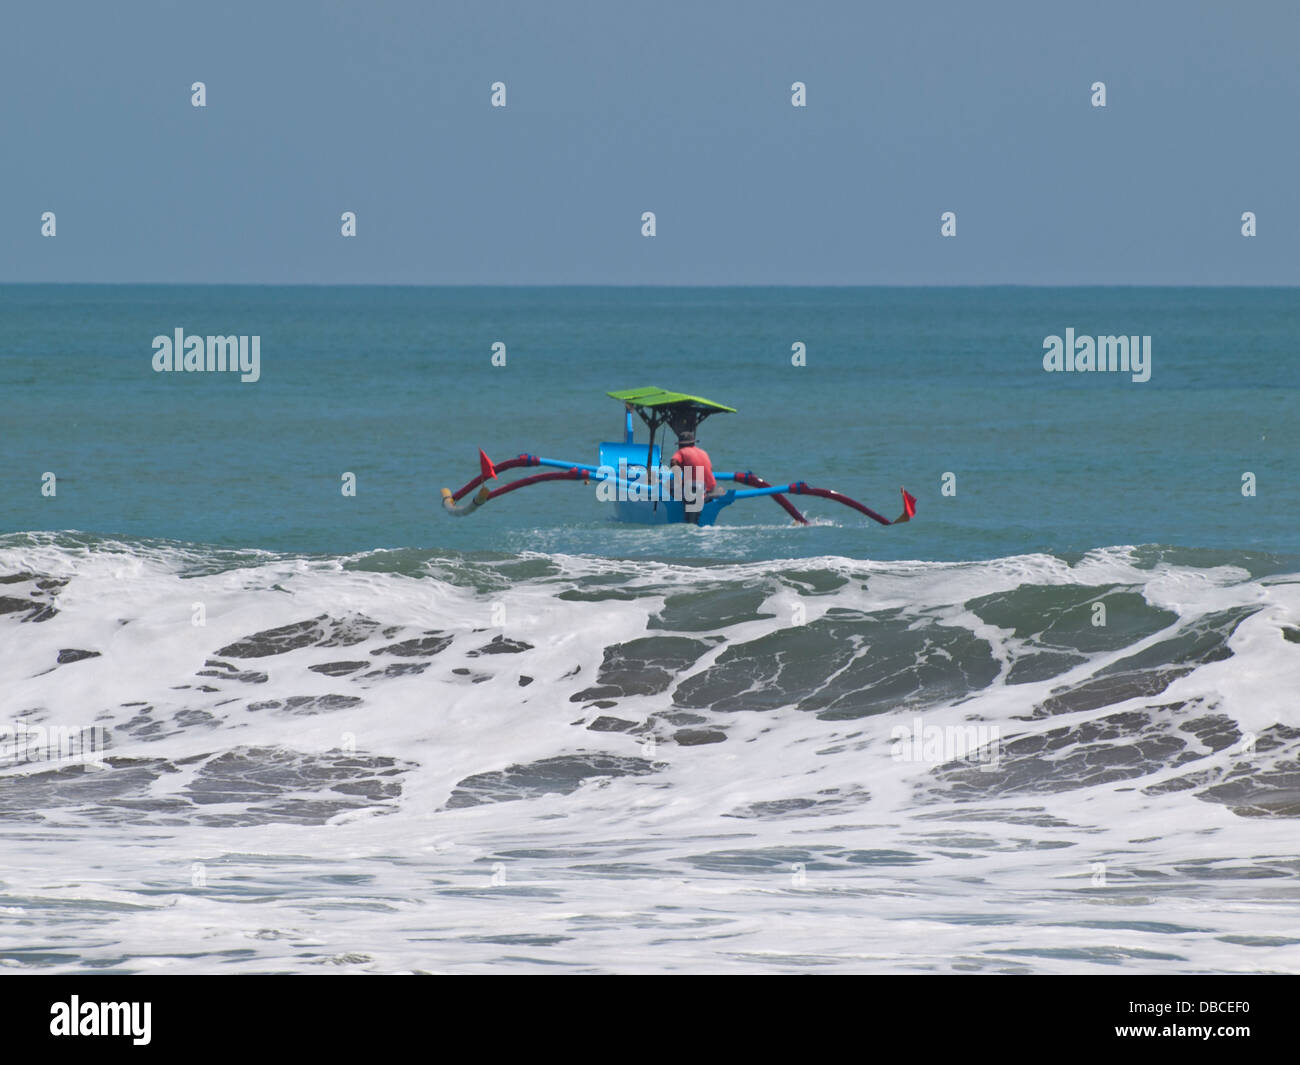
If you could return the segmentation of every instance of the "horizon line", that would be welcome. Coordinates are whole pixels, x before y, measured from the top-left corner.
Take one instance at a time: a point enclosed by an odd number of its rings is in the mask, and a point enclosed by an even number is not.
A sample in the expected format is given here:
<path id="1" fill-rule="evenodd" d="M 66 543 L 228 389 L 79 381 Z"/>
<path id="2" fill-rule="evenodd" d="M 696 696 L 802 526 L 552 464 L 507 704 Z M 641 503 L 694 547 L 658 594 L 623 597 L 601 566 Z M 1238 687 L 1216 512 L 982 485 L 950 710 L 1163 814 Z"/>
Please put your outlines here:
<path id="1" fill-rule="evenodd" d="M 973 283 L 912 283 L 848 282 L 814 283 L 807 282 L 673 283 L 600 282 L 596 283 L 570 282 L 565 283 L 409 282 L 338 281 L 328 282 L 270 281 L 22 281 L 0 280 L 0 286 L 61 287 L 128 287 L 135 286 L 168 287 L 331 288 L 544 289 L 929 289 L 1195 289 L 1298 289 L 1300 282 L 1222 283 L 1196 282 L 1086 282 L 1064 283 L 1025 282 Z"/>

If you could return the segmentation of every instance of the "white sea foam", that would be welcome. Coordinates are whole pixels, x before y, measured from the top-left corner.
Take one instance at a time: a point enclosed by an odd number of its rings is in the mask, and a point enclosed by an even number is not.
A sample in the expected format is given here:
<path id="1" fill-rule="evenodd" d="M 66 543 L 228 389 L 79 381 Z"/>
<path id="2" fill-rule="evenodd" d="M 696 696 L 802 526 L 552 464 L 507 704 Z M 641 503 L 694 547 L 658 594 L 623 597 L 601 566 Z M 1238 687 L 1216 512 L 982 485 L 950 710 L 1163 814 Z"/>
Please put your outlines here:
<path id="1" fill-rule="evenodd" d="M 111 737 L 110 768 L 0 767 L 0 925 L 6 929 L 3 965 L 44 970 L 225 971 L 1159 971 L 1297 971 L 1296 805 L 1282 762 L 1295 759 L 1300 648 L 1285 633 L 1300 623 L 1300 585 L 1225 564 L 1204 569 L 1141 557 L 1132 547 L 1094 551 L 1073 564 L 1042 554 L 968 564 L 876 563 L 837 558 L 694 566 L 537 554 L 496 562 L 433 558 L 385 572 L 381 555 L 334 559 L 212 553 L 180 545 L 92 544 L 37 539 L 0 549 L 0 573 L 67 580 L 44 590 L 25 577 L 0 585 L 0 596 L 50 603 L 53 617 L 0 614 L 0 720 L 101 725 Z M 1032 586 L 1140 593 L 1155 620 L 1126 639 L 1082 652 L 1015 632 L 978 601 Z M 997 780 L 891 756 L 890 728 L 919 714 L 936 727 L 989 722 L 1010 742 Z M 1133 656 L 1155 656 L 1146 671 L 1186 670 L 1152 694 L 1132 679 L 1100 705 L 1068 693 L 1124 672 Z M 859 672 L 897 652 L 899 664 L 871 683 L 898 688 L 886 711 L 838 718 L 815 708 L 860 706 Z M 1199 623 L 1236 611 L 1220 652 L 1176 661 L 1161 649 Z M 283 653 L 234 653 L 251 635 L 323 618 L 317 637 Z M 1205 793 L 1255 774 L 1282 806 L 1242 813 L 1251 803 Z M 686 656 L 676 665 L 609 666 L 605 649 L 657 637 L 645 654 Z M 1215 751 L 1180 727 L 1216 715 L 1237 725 L 1239 739 Z M 1093 756 L 1099 770 L 1128 758 L 1147 767 L 1126 778 L 1065 781 Z M 825 649 L 846 649 L 824 673 L 805 681 L 786 674 Z M 1031 654 L 1073 654 L 1042 675 L 1013 673 Z M 716 695 L 771 708 L 723 710 L 695 705 Z M 367 663 L 332 675 L 309 667 Z M 69 649 L 99 654 L 57 665 Z"/>

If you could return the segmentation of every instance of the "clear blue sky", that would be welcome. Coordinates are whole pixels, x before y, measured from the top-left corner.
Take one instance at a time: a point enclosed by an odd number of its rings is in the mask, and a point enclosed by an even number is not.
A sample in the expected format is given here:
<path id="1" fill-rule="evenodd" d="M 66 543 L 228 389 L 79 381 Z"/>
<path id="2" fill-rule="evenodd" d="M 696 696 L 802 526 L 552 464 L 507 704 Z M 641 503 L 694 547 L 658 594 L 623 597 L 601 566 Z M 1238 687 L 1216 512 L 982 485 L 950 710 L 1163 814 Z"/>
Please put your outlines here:
<path id="1" fill-rule="evenodd" d="M 66 3 L 6 4 L 0 41 L 0 281 L 514 284 L 1300 284 L 1300 3 L 1287 2 L 750 2 L 546 2 Z M 958 237 L 939 237 L 939 214 L 958 212 Z M 343 210 L 358 212 L 358 238 L 338 235 Z M 508 108 L 489 107 L 489 85 L 507 83 Z M 1240 236 L 1242 211 L 1257 212 L 1259 237 Z M 808 108 L 790 107 L 790 84 L 808 84 Z M 58 237 L 40 237 L 40 214 L 57 212 Z M 1109 106 L 1091 108 L 1089 86 L 1105 80 Z M 190 107 L 190 84 L 207 83 L 208 107 Z M 640 214 L 657 212 L 658 236 L 640 236 Z"/>

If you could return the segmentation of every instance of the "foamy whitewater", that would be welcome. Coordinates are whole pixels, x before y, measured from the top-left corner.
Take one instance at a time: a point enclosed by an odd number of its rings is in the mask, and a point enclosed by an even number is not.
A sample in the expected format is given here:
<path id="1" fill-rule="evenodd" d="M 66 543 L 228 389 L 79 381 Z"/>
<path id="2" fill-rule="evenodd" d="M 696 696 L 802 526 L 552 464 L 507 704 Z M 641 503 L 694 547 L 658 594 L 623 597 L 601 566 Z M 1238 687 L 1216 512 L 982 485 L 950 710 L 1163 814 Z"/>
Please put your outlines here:
<path id="1" fill-rule="evenodd" d="M 1119 546 L 1065 558 L 1036 554 L 967 563 L 875 562 L 838 558 L 681 564 L 536 553 L 500 556 L 408 551 L 307 557 L 58 533 L 0 536 L 0 721 L 19 729 L 102 729 L 105 748 L 92 759 L 0 759 L 0 962 L 12 969 L 55 972 L 645 972 L 1293 972 L 1299 969 L 1300 577 L 1252 556 Z M 910 758 L 890 730 L 975 725 L 997 730 L 995 758 Z"/>

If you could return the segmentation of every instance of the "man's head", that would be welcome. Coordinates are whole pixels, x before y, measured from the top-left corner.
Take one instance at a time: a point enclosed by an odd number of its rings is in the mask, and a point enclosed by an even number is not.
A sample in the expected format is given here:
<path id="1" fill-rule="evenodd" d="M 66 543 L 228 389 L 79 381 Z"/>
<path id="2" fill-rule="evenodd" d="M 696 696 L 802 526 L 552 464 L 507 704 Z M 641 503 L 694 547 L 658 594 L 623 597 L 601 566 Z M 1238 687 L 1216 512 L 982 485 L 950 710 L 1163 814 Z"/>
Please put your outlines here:
<path id="1" fill-rule="evenodd" d="M 695 432 L 687 430 L 679 434 L 677 440 L 679 447 L 695 446 L 696 442 Z"/>

